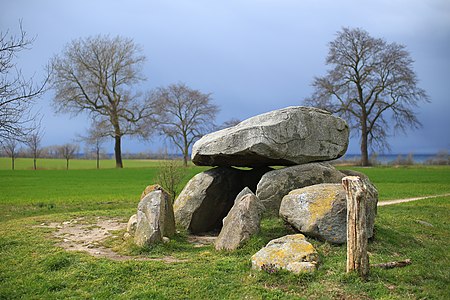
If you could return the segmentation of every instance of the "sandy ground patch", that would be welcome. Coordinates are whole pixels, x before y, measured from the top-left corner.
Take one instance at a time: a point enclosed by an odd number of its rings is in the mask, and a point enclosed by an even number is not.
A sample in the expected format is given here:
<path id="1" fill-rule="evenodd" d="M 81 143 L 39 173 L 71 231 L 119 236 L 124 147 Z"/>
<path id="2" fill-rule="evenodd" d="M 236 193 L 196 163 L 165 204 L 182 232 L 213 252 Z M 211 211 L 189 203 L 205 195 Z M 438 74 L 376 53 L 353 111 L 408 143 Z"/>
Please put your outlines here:
<path id="1" fill-rule="evenodd" d="M 68 251 L 83 251 L 95 257 L 104 258 L 121 261 L 125 260 L 154 261 L 161 261 L 170 263 L 187 261 L 185 260 L 180 260 L 170 256 L 159 258 L 150 258 L 142 256 L 131 256 L 121 255 L 108 248 L 101 245 L 102 241 L 110 237 L 123 238 L 113 232 L 125 229 L 127 224 L 117 219 L 112 219 L 104 217 L 97 217 L 96 221 L 92 222 L 88 222 L 85 218 L 82 217 L 72 220 L 59 223 L 54 222 L 50 223 L 43 223 L 35 227 L 52 228 L 56 229 L 52 235 L 60 240 L 56 245 L 63 248 Z"/>
<path id="2" fill-rule="evenodd" d="M 439 197 L 443 197 L 450 196 L 450 193 L 446 193 L 448 194 L 436 195 L 431 196 L 417 197 L 404 199 L 400 199 L 383 201 L 379 201 L 377 205 L 378 206 L 383 206 L 396 204 L 400 203 L 416 201 L 421 200 L 434 198 Z"/>

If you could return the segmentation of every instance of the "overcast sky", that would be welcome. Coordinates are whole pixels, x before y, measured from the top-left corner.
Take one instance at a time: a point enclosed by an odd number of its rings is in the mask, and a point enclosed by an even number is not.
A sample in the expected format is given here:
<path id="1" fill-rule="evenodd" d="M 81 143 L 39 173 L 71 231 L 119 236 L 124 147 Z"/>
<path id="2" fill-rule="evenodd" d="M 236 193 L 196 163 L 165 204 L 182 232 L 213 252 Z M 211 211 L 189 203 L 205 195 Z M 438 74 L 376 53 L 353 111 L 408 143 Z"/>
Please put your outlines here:
<path id="1" fill-rule="evenodd" d="M 424 128 L 391 137 L 392 153 L 431 153 L 450 148 L 450 0 L 327 1 L 323 0 L 298 1 L 278 0 L 200 1 L 178 0 L 145 1 L 85 0 L 72 1 L 50 0 L 0 0 L 0 29 L 16 33 L 20 19 L 29 36 L 37 36 L 32 49 L 21 53 L 17 61 L 25 74 L 34 75 L 36 80 L 42 79 L 44 65 L 70 41 L 77 38 L 101 34 L 119 35 L 131 38 L 141 46 L 147 59 L 144 70 L 147 81 L 144 87 L 149 89 L 174 83 L 182 82 L 205 93 L 212 93 L 213 101 L 221 107 L 217 120 L 217 124 L 232 118 L 243 119 L 275 109 L 302 104 L 302 100 L 312 93 L 311 83 L 314 76 L 324 76 L 326 69 L 325 60 L 328 50 L 328 44 L 342 27 L 359 27 L 365 29 L 374 37 L 382 37 L 388 41 L 404 44 L 415 61 L 414 68 L 420 81 L 419 86 L 426 90 L 433 102 L 419 106 L 417 111 Z M 76 135 L 85 131 L 89 123 L 84 116 L 72 118 L 67 115 L 55 115 L 51 107 L 53 94 L 50 90 L 39 102 L 36 108 L 44 115 L 45 145 L 60 144 L 72 141 Z M 123 152 L 156 151 L 165 146 L 155 138 L 146 143 L 128 139 L 123 142 Z M 359 153 L 358 139 L 351 139 L 348 153 Z M 109 143 L 107 151 L 113 153 L 113 144 Z"/>

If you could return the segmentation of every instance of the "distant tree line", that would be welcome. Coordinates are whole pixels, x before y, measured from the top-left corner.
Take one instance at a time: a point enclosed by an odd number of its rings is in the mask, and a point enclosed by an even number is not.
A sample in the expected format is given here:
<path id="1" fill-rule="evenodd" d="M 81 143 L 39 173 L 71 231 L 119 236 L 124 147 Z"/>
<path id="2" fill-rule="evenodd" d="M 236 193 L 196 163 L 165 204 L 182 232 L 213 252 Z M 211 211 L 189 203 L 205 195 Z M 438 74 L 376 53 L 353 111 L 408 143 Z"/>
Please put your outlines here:
<path id="1" fill-rule="evenodd" d="M 32 111 L 33 102 L 49 88 L 54 89 L 53 107 L 57 113 L 86 114 L 91 118 L 91 125 L 86 134 L 79 137 L 94 155 L 98 166 L 103 153 L 102 145 L 108 139 L 114 140 L 114 155 L 117 168 L 123 168 L 122 137 L 127 136 L 148 140 L 156 134 L 163 135 L 182 155 L 183 165 L 187 167 L 190 147 L 203 135 L 216 129 L 234 125 L 240 121 L 233 119 L 219 126 L 214 123 L 219 108 L 212 100 L 212 95 L 190 87 L 182 82 L 149 90 L 142 89 L 145 79 L 142 72 L 146 58 L 141 49 L 132 39 L 119 36 L 100 35 L 76 39 L 68 43 L 62 52 L 51 59 L 43 82 L 36 84 L 32 77 L 25 80 L 15 62 L 18 53 L 30 47 L 34 40 L 29 38 L 21 25 L 18 37 L 7 32 L 0 32 L 0 144 L 12 159 L 12 168 L 17 154 L 17 144 L 22 143 L 27 146 L 34 159 L 35 170 L 38 157 L 44 155 L 39 148 L 42 138 L 38 115 Z M 361 165 L 371 165 L 368 148 L 389 149 L 388 139 L 391 128 L 402 130 L 421 127 L 414 109 L 420 102 L 429 102 L 428 94 L 418 86 L 417 76 L 412 68 L 413 61 L 405 46 L 370 36 L 365 30 L 358 28 L 343 28 L 330 43 L 326 64 L 330 66 L 325 76 L 315 78 L 313 82 L 314 92 L 304 103 L 328 110 L 345 118 L 355 134 L 360 137 Z M 67 160 L 67 169 L 75 151 L 70 143 L 59 147 L 58 154 Z"/>

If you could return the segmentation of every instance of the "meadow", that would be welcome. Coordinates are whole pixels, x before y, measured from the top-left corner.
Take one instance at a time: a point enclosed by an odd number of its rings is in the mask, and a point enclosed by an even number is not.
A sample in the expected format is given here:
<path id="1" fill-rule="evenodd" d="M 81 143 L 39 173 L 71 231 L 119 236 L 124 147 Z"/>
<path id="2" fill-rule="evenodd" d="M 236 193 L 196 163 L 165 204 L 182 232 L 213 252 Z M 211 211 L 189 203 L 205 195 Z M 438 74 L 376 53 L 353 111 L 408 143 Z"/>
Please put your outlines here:
<path id="1" fill-rule="evenodd" d="M 0 159 L 0 299 L 60 299 L 65 298 L 84 299 L 88 298 L 111 299 L 450 299 L 450 247 L 448 241 L 450 237 L 450 196 L 380 207 L 379 206 L 374 239 L 369 242 L 370 262 L 375 263 L 412 259 L 412 266 L 387 270 L 372 268 L 368 282 L 361 281 L 357 276 L 345 274 L 346 246 L 337 246 L 310 239 L 322 258 L 319 270 L 313 274 L 293 275 L 282 271 L 272 274 L 250 270 L 250 257 L 273 238 L 292 233 L 279 219 L 272 216 L 263 219 L 260 233 L 239 250 L 231 253 L 214 251 L 213 246 L 197 247 L 187 241 L 187 233 L 181 232 L 167 244 L 142 249 L 121 238 L 111 238 L 104 244 L 122 254 L 138 257 L 161 258 L 169 256 L 179 260 L 174 262 L 125 260 L 121 261 L 93 257 L 81 252 L 68 252 L 55 245 L 56 239 L 50 234 L 56 229 L 39 227 L 35 225 L 52 222 L 63 222 L 82 217 L 91 220 L 100 217 L 116 218 L 125 222 L 135 212 L 139 197 L 146 185 L 153 183 L 159 171 L 160 161 L 125 161 L 125 169 L 115 169 L 105 161 L 101 162 L 102 169 L 95 170 L 95 161 L 71 161 L 71 169 L 66 172 L 64 160 L 61 168 L 55 167 L 60 162 L 43 160 L 37 164 L 42 166 L 41 170 L 30 170 L 32 163 L 23 159 L 23 168 L 18 158 L 15 171 L 8 170 L 8 159 Z M 367 174 L 378 188 L 381 200 L 450 193 L 450 167 L 435 167 L 414 166 L 395 168 L 351 168 Z M 206 169 L 189 165 L 185 172 L 183 184 L 195 174 Z"/>

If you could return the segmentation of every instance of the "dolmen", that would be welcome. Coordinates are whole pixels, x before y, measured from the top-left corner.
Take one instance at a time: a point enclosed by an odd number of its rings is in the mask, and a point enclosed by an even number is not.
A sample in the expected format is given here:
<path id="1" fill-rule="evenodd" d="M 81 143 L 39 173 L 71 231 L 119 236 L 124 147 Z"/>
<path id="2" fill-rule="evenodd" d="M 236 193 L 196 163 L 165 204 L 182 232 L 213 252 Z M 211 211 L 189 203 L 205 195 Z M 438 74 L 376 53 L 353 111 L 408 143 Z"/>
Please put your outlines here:
<path id="1" fill-rule="evenodd" d="M 250 236 L 258 231 L 262 212 L 278 215 L 294 228 L 304 235 L 337 244 L 345 242 L 346 215 L 345 194 L 341 184 L 342 178 L 348 175 L 359 175 L 365 178 L 370 186 L 371 195 L 367 205 L 369 236 L 372 234 L 378 196 L 376 189 L 368 180 L 365 175 L 352 171 L 338 171 L 329 162 L 345 155 L 349 140 L 349 127 L 344 120 L 326 111 L 311 107 L 293 106 L 258 115 L 243 121 L 235 126 L 217 131 L 204 136 L 194 144 L 191 159 L 195 165 L 213 167 L 193 177 L 187 184 L 174 203 L 174 213 L 177 226 L 195 234 L 210 232 L 220 232 L 215 245 L 217 250 L 233 250 L 243 244 Z M 245 219 L 252 224 L 250 231 L 244 224 Z M 245 189 L 247 197 L 237 197 Z M 244 210 L 251 207 L 252 211 Z"/>

